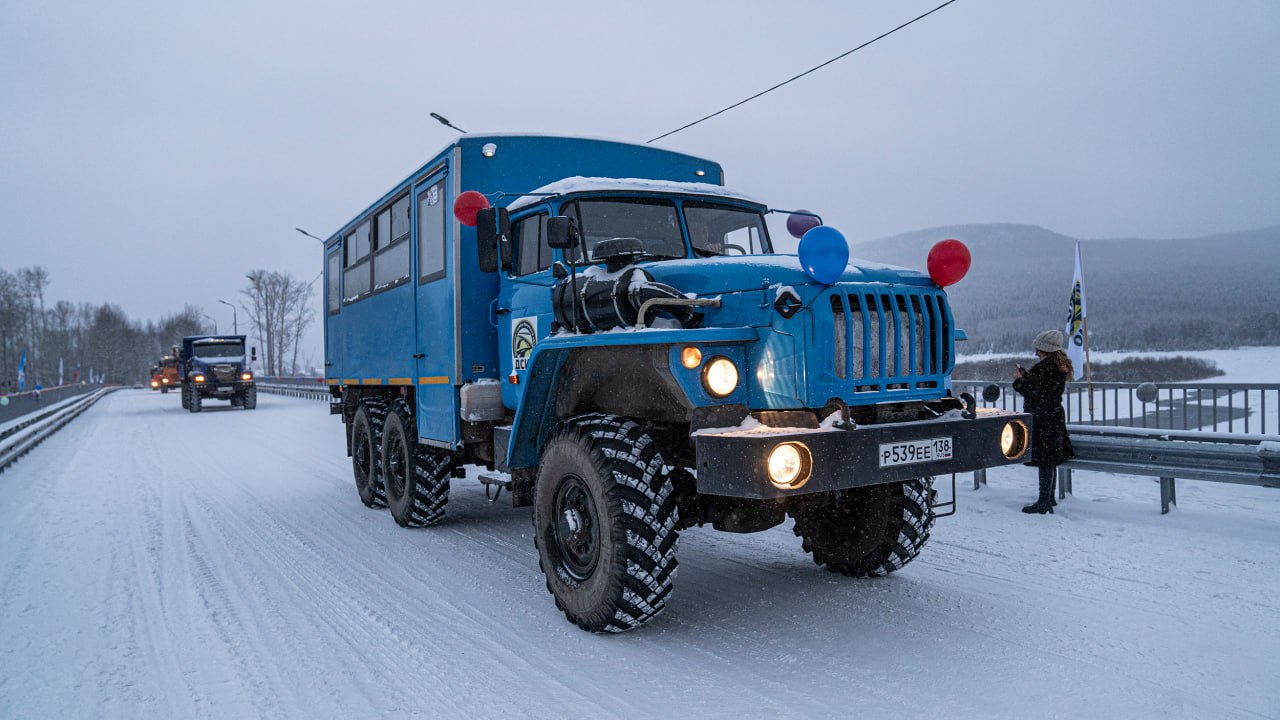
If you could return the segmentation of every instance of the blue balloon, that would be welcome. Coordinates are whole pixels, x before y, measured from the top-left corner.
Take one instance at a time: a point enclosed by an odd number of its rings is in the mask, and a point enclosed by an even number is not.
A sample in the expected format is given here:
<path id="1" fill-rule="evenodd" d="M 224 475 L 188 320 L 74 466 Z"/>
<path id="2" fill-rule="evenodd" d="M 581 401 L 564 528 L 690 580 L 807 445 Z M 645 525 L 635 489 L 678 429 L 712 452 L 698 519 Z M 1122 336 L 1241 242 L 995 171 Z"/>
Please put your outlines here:
<path id="1" fill-rule="evenodd" d="M 807 273 L 817 282 L 828 285 L 834 283 L 846 269 L 849 257 L 848 243 L 839 231 L 829 226 L 818 226 L 806 231 L 799 244 L 798 252 L 800 263 Z"/>

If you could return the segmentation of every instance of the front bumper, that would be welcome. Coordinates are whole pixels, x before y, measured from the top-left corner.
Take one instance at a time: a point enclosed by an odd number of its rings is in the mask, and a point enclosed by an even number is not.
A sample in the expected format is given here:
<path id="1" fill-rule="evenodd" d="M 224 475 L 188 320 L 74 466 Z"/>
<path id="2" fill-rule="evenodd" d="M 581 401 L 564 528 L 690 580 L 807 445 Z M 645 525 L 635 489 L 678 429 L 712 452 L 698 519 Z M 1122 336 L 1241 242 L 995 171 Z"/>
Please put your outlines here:
<path id="1" fill-rule="evenodd" d="M 254 380 L 245 381 L 241 380 L 230 382 L 220 382 L 208 379 L 200 383 L 193 383 L 193 387 L 199 392 L 202 397 L 212 397 L 220 399 L 228 399 L 240 393 L 247 388 L 255 384 Z"/>
<path id="2" fill-rule="evenodd" d="M 860 426 L 851 430 L 756 427 L 751 429 L 731 428 L 699 431 L 695 438 L 698 493 L 758 499 L 780 498 L 840 490 L 1027 462 L 1031 459 L 1031 417 L 1027 414 L 981 408 L 974 419 L 950 417 L 924 421 Z M 811 477 L 797 489 L 781 489 L 770 482 L 767 469 L 769 453 L 778 445 L 785 442 L 802 443 L 812 456 Z M 881 445 L 950 437 L 952 458 L 881 467 Z M 1017 420 L 1027 428 L 1025 453 L 1010 459 L 1001 452 L 1000 439 L 1006 423 Z"/>

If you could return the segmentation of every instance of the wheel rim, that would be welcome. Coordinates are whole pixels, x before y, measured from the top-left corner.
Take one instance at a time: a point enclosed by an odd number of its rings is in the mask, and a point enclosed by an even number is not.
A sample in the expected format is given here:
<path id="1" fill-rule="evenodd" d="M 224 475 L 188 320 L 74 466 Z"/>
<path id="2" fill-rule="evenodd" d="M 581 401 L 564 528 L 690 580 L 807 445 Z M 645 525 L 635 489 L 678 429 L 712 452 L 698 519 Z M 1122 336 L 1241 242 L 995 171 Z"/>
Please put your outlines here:
<path id="1" fill-rule="evenodd" d="M 553 505 L 553 540 L 560 566 L 570 576 L 579 581 L 588 579 L 593 573 L 599 559 L 600 545 L 598 511 L 584 480 L 574 475 L 564 477 L 557 489 Z"/>
<path id="2" fill-rule="evenodd" d="M 401 433 L 393 432 L 389 444 L 390 451 L 387 460 L 387 466 L 382 470 L 387 483 L 387 491 L 396 498 L 404 497 L 407 479 L 406 473 L 408 465 L 405 456 L 405 445 Z"/>

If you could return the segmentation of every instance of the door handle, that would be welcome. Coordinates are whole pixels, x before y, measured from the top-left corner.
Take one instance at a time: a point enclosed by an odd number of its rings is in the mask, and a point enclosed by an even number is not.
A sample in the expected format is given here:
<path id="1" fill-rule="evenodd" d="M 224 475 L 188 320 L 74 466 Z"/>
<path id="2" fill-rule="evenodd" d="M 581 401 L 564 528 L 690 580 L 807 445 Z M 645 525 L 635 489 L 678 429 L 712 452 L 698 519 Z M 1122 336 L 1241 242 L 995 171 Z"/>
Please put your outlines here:
<path id="1" fill-rule="evenodd" d="M 425 357 L 425 353 L 415 353 L 413 356 L 414 359 L 421 359 Z"/>
<path id="2" fill-rule="evenodd" d="M 511 308 L 497 308 L 495 312 L 496 315 L 505 315 L 511 312 Z"/>

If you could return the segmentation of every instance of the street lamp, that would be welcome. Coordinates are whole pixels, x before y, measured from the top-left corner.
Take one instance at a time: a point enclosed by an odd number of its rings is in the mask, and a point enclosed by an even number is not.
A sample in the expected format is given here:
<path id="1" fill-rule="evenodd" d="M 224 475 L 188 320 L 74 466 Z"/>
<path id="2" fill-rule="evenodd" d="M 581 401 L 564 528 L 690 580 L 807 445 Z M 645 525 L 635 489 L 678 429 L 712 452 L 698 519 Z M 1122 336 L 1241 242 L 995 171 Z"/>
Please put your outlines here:
<path id="1" fill-rule="evenodd" d="M 216 319 L 209 315 L 202 313 L 202 317 L 210 320 L 214 325 L 214 334 L 216 335 L 218 334 L 217 323 Z"/>
<path id="2" fill-rule="evenodd" d="M 326 242 L 322 239 L 300 228 L 296 227 L 295 226 L 295 230 L 303 235 L 316 240 L 322 243 Z"/>
<path id="3" fill-rule="evenodd" d="M 217 301 L 232 308 L 233 310 L 233 330 L 234 334 L 238 335 L 238 315 L 236 310 L 236 306 L 224 300 L 220 299 Z"/>

